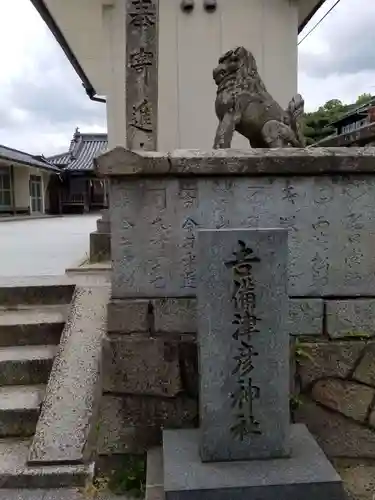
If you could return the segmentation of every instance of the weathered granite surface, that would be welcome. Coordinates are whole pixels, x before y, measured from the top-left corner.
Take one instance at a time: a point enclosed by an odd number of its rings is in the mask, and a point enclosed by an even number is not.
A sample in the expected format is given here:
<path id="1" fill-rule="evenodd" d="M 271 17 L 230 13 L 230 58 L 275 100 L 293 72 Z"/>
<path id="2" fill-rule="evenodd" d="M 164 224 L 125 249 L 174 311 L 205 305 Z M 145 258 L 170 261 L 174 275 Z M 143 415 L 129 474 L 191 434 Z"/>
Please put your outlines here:
<path id="1" fill-rule="evenodd" d="M 300 404 L 295 414 L 296 420 L 307 424 L 310 430 L 317 438 L 326 453 L 331 457 L 346 457 L 375 458 L 375 412 L 374 408 L 375 400 L 375 358 L 373 354 L 375 350 L 375 342 L 371 340 L 366 341 L 358 339 L 349 341 L 335 340 L 323 340 L 314 343 L 306 342 L 301 343 L 299 349 L 305 354 L 297 361 L 297 376 L 300 383 L 301 395 L 299 396 Z"/>
<path id="2" fill-rule="evenodd" d="M 109 334 L 116 333 L 128 334 L 135 333 L 144 333 L 149 331 L 148 315 L 149 305 L 149 301 L 145 300 L 111 300 L 108 305 L 108 327 L 107 329 Z"/>
<path id="3" fill-rule="evenodd" d="M 290 458 L 263 460 L 254 460 L 243 462 L 202 463 L 199 456 L 199 432 L 194 430 L 174 431 L 164 431 L 163 436 L 164 468 L 164 488 L 167 500 L 241 500 L 245 498 L 255 498 L 259 500 L 283 500 L 298 499 L 313 500 L 317 498 L 333 500 L 345 500 L 342 481 L 322 451 L 304 426 L 294 424 L 291 428 L 291 444 L 292 452 Z"/>
<path id="4" fill-rule="evenodd" d="M 81 463 L 89 460 L 92 452 L 92 441 L 95 437 L 95 424 L 98 412 L 101 392 L 101 368 L 102 344 L 106 331 L 107 304 L 110 294 L 109 287 L 78 288 L 74 295 L 70 314 L 63 331 L 60 346 L 54 362 L 36 431 L 30 450 L 29 463 Z"/>
<path id="5" fill-rule="evenodd" d="M 356 366 L 353 376 L 354 379 L 365 384 L 375 387 L 375 342 L 371 342 L 366 345 L 359 363 Z"/>
<path id="6" fill-rule="evenodd" d="M 131 151 L 119 146 L 97 157 L 94 162 L 99 173 L 110 176 L 163 176 L 167 175 L 182 176 L 205 176 L 209 175 L 222 176 L 231 175 L 250 176 L 266 176 L 270 175 L 283 176 L 297 175 L 302 176 L 336 174 L 375 174 L 374 158 L 375 152 L 375 147 L 363 148 L 307 148 L 251 149 L 247 150 L 225 149 L 204 151 L 198 150 L 176 150 L 172 152 L 140 151 Z"/>
<path id="7" fill-rule="evenodd" d="M 46 489 L 51 488 L 78 487 L 82 487 L 88 482 L 92 480 L 94 473 L 94 464 L 78 464 L 74 465 L 58 464 L 37 466 L 27 465 L 27 456 L 30 445 L 30 439 L 6 439 L 0 441 L 0 480 L 1 488 L 7 489 L 16 488 L 39 488 Z"/>
<path id="8" fill-rule="evenodd" d="M 327 302 L 327 306 L 326 310 L 327 316 L 327 332 L 329 336 L 333 338 L 347 337 L 360 334 L 371 337 L 375 336 L 375 299 L 357 299 L 355 300 L 349 300 L 331 301 Z"/>
<path id="9" fill-rule="evenodd" d="M 100 422 L 98 434 L 98 450 L 99 454 L 124 453 L 141 453 L 147 450 L 152 445 L 161 444 L 162 428 L 188 428 L 197 426 L 198 416 L 198 406 L 197 399 L 191 399 L 185 395 L 181 395 L 174 398 L 168 398 L 137 396 L 130 395 L 122 397 L 106 394 L 102 398 L 100 414 Z"/>
<path id="10" fill-rule="evenodd" d="M 287 231 L 283 230 L 198 230 L 198 337 L 199 351 L 201 456 L 203 461 L 243 460 L 287 456 L 289 452 L 289 337 L 287 327 L 288 310 L 287 291 Z"/>
<path id="11" fill-rule="evenodd" d="M 187 297 L 196 295 L 196 260 L 195 237 L 197 228 L 262 227 L 288 228 L 289 232 L 289 294 L 294 297 L 362 297 L 375 295 L 375 255 L 372 249 L 375 242 L 375 173 L 374 150 L 349 150 L 329 151 L 312 148 L 307 150 L 280 150 L 240 152 L 227 151 L 203 153 L 190 151 L 178 152 L 165 156 L 161 153 L 137 153 L 115 150 L 108 154 L 116 158 L 117 163 L 111 163 L 111 157 L 104 156 L 98 161 L 117 169 L 111 181 L 111 225 L 117 229 L 112 232 L 113 280 L 112 297 Z"/>
<path id="12" fill-rule="evenodd" d="M 319 299 L 291 299 L 289 302 L 289 313 L 288 326 L 290 335 L 297 336 L 320 336 L 323 332 L 323 327 L 324 305 L 323 300 Z"/>
<path id="13" fill-rule="evenodd" d="M 125 337 L 106 339 L 104 344 L 103 357 L 103 391 L 126 394 L 141 394 L 151 396 L 173 397 L 183 390 L 180 374 L 178 342 L 169 342 L 162 339 L 153 339 L 140 336 L 125 336 Z"/>
<path id="14" fill-rule="evenodd" d="M 340 457 L 375 458 L 375 431 L 352 420 L 347 418 L 339 413 L 332 412 L 308 399 L 304 399 L 303 402 L 297 412 L 297 421 L 306 424 L 313 435 L 326 454 L 330 457 Z"/>
<path id="15" fill-rule="evenodd" d="M 344 341 L 332 343 L 322 341 L 303 344 L 303 350 L 305 354 L 302 360 L 300 360 L 298 367 L 298 371 L 303 388 L 307 387 L 316 380 L 329 377 L 345 379 L 350 377 L 353 373 L 357 363 L 366 347 L 366 341 Z"/>

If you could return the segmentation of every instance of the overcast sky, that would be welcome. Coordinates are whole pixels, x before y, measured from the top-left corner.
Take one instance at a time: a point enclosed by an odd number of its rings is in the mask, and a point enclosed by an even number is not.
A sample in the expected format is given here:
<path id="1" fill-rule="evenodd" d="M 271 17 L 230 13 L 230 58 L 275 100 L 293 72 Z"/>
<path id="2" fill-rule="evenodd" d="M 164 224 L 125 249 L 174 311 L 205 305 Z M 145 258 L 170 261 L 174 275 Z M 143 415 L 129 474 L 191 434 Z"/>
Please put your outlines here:
<path id="1" fill-rule="evenodd" d="M 83 89 L 80 81 L 55 40 L 31 4 L 30 0 L 0 0 L 0 143 L 30 152 L 47 155 L 66 150 L 76 126 L 80 127 L 81 131 L 106 131 L 105 116 L 105 105 L 90 101 Z M 375 93 L 375 0 L 342 0 L 339 4 L 323 22 L 299 47 L 299 90 L 304 96 L 307 110 L 312 110 L 333 97 L 350 103 L 362 92 Z M 300 40 L 336 1 L 327 0 L 325 5 L 312 20 L 301 35 Z"/>

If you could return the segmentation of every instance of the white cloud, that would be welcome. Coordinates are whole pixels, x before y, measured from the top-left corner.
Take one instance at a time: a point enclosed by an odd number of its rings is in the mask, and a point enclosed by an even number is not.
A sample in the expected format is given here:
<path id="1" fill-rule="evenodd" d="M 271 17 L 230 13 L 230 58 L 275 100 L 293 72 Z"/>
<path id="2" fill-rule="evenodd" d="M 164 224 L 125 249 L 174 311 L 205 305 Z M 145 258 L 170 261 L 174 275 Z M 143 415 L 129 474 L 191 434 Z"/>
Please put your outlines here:
<path id="1" fill-rule="evenodd" d="M 330 99 L 337 98 L 347 103 L 353 102 L 362 92 L 375 93 L 375 32 L 373 28 L 375 17 L 375 0 L 342 0 L 318 27 L 299 47 L 299 90 L 304 96 L 307 110 L 313 110 Z M 314 25 L 334 4 L 337 0 L 327 0 L 326 4 L 316 15 L 301 35 L 301 40 Z"/>
<path id="2" fill-rule="evenodd" d="M 84 90 L 80 81 L 60 47 L 29 0 L 13 0 L 9 2 L 2 0 L 0 7 L 0 59 L 2 63 L 2 71 L 0 75 L 0 143 L 33 153 L 48 155 L 67 150 L 76 125 L 84 132 L 101 132 L 106 131 L 104 104 L 90 101 Z"/>

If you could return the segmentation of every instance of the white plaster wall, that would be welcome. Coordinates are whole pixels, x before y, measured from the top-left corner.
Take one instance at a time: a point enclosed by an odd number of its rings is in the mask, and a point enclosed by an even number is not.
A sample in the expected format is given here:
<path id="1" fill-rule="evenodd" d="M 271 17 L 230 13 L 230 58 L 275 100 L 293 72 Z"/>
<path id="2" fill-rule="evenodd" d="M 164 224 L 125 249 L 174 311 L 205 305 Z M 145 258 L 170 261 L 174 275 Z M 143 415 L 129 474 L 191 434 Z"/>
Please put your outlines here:
<path id="1" fill-rule="evenodd" d="M 17 166 L 17 165 L 13 167 L 14 177 L 14 185 L 15 205 L 17 209 L 27 209 L 30 205 L 30 193 L 29 188 L 30 168 L 23 166 Z"/>
<path id="2" fill-rule="evenodd" d="M 34 175 L 41 176 L 42 180 L 43 208 L 44 206 L 43 213 L 48 207 L 49 200 L 48 199 L 47 192 L 50 175 L 55 175 L 42 170 L 25 166 L 16 165 L 13 167 L 14 177 L 14 184 L 15 204 L 17 209 L 26 209 L 30 207 L 30 188 L 29 183 L 30 175 Z"/>
<path id="3" fill-rule="evenodd" d="M 212 76 L 212 71 L 221 55 L 229 49 L 242 44 L 254 53 L 262 76 L 271 94 L 285 107 L 297 90 L 297 52 L 298 4 L 293 0 L 217 0 L 219 9 L 214 13 L 206 13 L 203 9 L 203 0 L 195 0 L 195 10 L 190 14 L 183 13 L 180 8 L 180 2 L 173 0 L 160 0 L 159 57 L 158 150 L 167 150 L 178 148 L 211 148 L 217 124 L 214 108 L 216 89 Z M 248 147 L 248 142 L 238 136 L 233 143 L 233 147 Z"/>
<path id="4" fill-rule="evenodd" d="M 107 74 L 103 70 L 105 66 L 105 40 L 102 22 L 102 8 L 103 4 L 112 2 L 100 0 L 45 0 L 46 5 L 59 27 L 73 52 L 83 68 L 89 79 L 99 95 L 106 95 L 108 90 L 106 85 L 107 81 Z M 115 1 L 122 2 L 125 0 L 114 0 Z"/>

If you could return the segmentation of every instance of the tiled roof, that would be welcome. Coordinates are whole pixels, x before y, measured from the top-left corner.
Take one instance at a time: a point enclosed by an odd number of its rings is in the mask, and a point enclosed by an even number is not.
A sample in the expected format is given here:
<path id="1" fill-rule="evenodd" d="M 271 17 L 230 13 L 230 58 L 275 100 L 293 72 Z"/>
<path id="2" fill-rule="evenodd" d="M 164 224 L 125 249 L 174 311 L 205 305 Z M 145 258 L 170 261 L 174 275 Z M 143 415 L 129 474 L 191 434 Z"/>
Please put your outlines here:
<path id="1" fill-rule="evenodd" d="M 89 171 L 94 169 L 93 161 L 95 157 L 104 152 L 108 146 L 107 134 L 93 133 L 95 134 L 85 133 L 82 134 L 78 131 L 76 131 L 71 142 L 70 150 L 67 152 L 49 157 L 48 160 L 55 165 L 60 167 L 65 171 Z"/>
<path id="2" fill-rule="evenodd" d="M 49 156 L 48 161 L 54 164 L 54 165 L 63 166 L 69 163 L 71 156 L 70 152 L 68 152 L 66 153 L 58 154 L 50 157 Z"/>
<path id="3" fill-rule="evenodd" d="M 45 158 L 43 156 L 31 155 L 22 151 L 7 147 L 3 145 L 0 145 L 0 159 L 5 160 L 16 163 L 33 167 L 57 172 L 62 172 L 58 167 L 51 163 Z"/>

